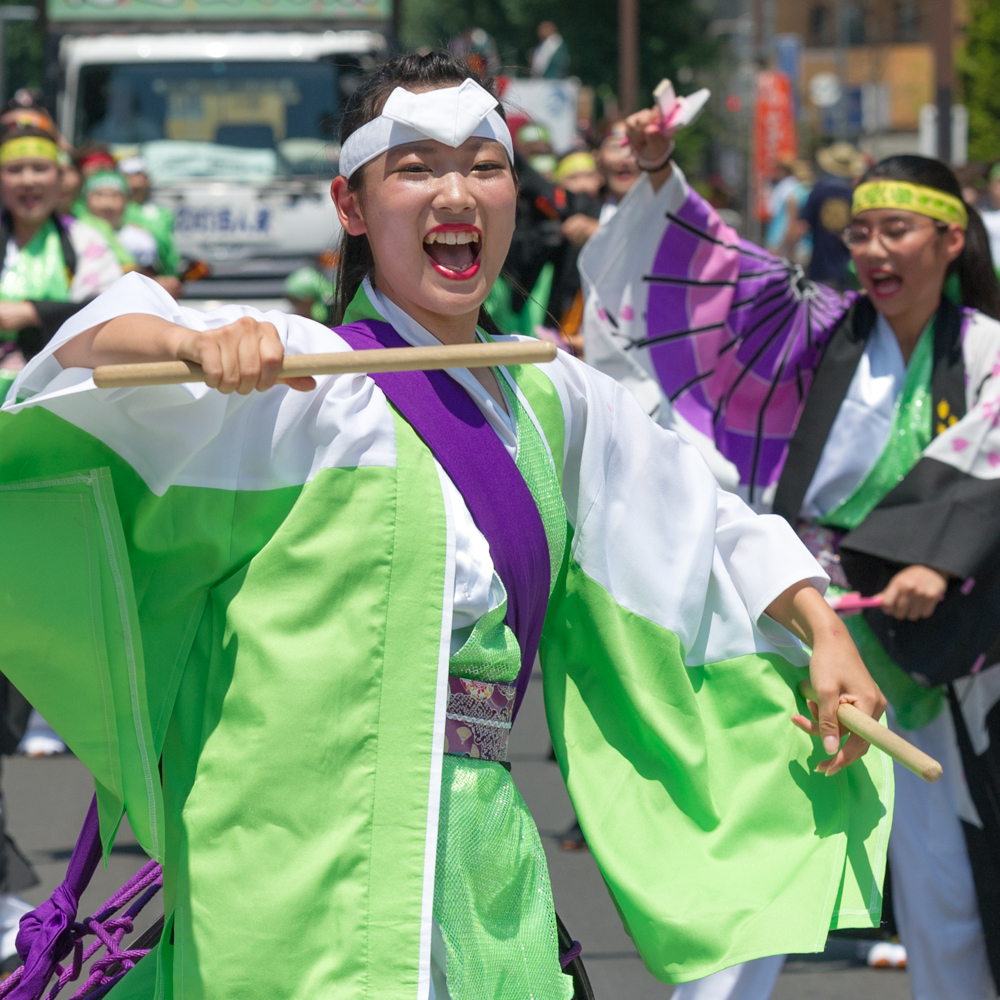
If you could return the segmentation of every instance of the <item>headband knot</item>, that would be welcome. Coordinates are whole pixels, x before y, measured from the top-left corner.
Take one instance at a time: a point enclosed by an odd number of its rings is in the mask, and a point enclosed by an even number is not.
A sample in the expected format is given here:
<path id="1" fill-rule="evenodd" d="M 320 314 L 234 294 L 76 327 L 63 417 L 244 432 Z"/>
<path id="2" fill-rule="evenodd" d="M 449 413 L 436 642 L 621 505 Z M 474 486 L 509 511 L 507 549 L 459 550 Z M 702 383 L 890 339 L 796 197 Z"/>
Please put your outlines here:
<path id="1" fill-rule="evenodd" d="M 854 214 L 871 209 L 897 209 L 909 211 L 947 223 L 955 223 L 966 229 L 968 225 L 968 211 L 961 199 L 935 188 L 894 180 L 878 180 L 860 184 L 854 191 L 852 210 Z"/>
<path id="2" fill-rule="evenodd" d="M 494 139 L 502 143 L 513 163 L 513 145 L 507 125 L 496 110 L 499 101 L 470 78 L 458 86 L 414 93 L 401 87 L 395 88 L 386 101 L 381 115 L 354 131 L 343 144 L 340 157 L 340 173 L 349 178 L 359 168 L 393 147 L 430 138 L 456 149 L 472 136 Z"/>

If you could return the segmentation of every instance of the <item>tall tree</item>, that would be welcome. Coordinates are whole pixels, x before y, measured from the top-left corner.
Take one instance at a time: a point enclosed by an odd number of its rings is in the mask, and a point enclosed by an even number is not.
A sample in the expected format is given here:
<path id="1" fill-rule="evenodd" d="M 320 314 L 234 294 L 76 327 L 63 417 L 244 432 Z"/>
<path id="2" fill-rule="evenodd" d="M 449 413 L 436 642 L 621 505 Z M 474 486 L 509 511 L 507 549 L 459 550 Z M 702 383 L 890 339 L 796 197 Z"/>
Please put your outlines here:
<path id="1" fill-rule="evenodd" d="M 971 159 L 988 162 L 1000 160 L 1000 5 L 994 0 L 970 0 L 969 9 L 970 19 L 966 29 L 966 47 L 959 64 L 964 88 L 964 99 L 969 111 L 969 155 Z"/>

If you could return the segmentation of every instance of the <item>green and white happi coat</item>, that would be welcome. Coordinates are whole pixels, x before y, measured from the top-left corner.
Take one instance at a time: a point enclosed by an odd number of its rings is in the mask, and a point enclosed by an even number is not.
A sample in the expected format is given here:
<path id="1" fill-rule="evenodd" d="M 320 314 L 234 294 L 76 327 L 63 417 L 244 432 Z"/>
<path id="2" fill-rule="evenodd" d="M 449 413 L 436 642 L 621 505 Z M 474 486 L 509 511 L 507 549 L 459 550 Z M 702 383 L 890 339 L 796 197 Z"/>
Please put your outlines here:
<path id="1" fill-rule="evenodd" d="M 193 998 L 427 997 L 434 916 L 445 934 L 453 907 L 480 923 L 447 955 L 454 1000 L 565 996 L 565 982 L 525 983 L 503 946 L 550 919 L 550 898 L 531 911 L 528 895 L 548 892 L 534 827 L 499 764 L 444 762 L 443 735 L 457 569 L 455 494 L 426 446 L 365 375 L 321 378 L 315 391 L 224 396 L 201 385 L 97 391 L 88 369 L 61 369 L 51 353 L 74 335 L 117 315 L 147 312 L 201 330 L 260 313 L 234 305 L 208 313 L 185 309 L 145 277 L 129 275 L 71 319 L 11 388 L 0 438 L 0 509 L 7 529 L 3 668 L 95 774 L 106 850 L 124 808 L 142 846 L 164 863 L 167 927 L 160 949 L 123 980 L 119 994 Z M 831 780 L 815 772 L 822 748 L 790 724 L 806 654 L 763 610 L 798 579 L 826 580 L 782 519 L 756 516 L 736 496 L 720 491 L 695 449 L 648 419 L 627 389 L 562 353 L 552 364 L 499 370 L 515 410 L 519 452 L 530 419 L 561 483 L 567 536 L 540 650 L 550 731 L 575 809 L 620 913 L 650 971 L 666 981 L 687 981 L 757 956 L 822 949 L 829 928 L 878 924 L 892 796 L 891 766 L 876 750 Z M 290 354 L 347 349 L 336 333 L 303 318 L 268 312 Z M 478 789 L 493 819 L 476 833 L 453 827 L 441 803 L 464 796 L 472 765 L 489 773 Z M 449 864 L 463 864 L 470 906 L 449 895 Z M 496 832 L 505 826 L 523 836 L 520 856 Z M 362 293 L 347 319 L 378 315 Z M 456 373 L 500 432 L 468 373 Z M 475 908 L 492 891 L 503 907 Z"/>

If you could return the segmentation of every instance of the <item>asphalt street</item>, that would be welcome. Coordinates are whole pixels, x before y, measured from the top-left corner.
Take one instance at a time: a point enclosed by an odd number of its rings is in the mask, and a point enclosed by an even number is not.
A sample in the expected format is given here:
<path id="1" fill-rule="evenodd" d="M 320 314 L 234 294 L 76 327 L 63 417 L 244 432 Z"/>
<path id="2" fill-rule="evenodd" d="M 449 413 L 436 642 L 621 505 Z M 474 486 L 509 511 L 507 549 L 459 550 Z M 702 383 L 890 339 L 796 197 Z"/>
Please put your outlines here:
<path id="1" fill-rule="evenodd" d="M 534 677 L 511 744 L 512 773 L 538 823 L 548 856 L 556 906 L 570 931 L 584 946 L 584 957 L 598 1000 L 667 1000 L 672 988 L 651 977 L 621 925 L 590 852 L 563 852 L 558 845 L 559 836 L 572 822 L 572 811 L 556 764 L 548 760 L 549 744 L 542 705 L 540 675 Z M 22 894 L 29 903 L 42 902 L 61 879 L 93 791 L 89 775 L 77 760 L 69 755 L 46 759 L 6 758 L 3 765 L 3 791 L 9 831 L 35 866 L 42 884 Z M 855 944 L 841 941 L 831 946 L 824 955 L 791 957 L 774 993 L 774 1000 L 907 1000 L 910 995 L 905 971 L 869 970 L 854 959 Z M 99 869 L 81 904 L 80 915 L 91 914 L 147 860 L 124 822 L 106 869 Z M 163 912 L 154 901 L 137 930 Z"/>

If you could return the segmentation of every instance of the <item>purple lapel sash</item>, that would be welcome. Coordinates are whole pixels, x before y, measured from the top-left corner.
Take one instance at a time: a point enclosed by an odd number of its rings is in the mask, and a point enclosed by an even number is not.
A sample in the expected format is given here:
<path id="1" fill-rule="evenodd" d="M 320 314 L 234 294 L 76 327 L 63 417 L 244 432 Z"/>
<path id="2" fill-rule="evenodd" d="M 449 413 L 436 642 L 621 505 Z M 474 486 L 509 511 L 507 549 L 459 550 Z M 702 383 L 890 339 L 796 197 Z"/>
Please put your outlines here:
<path id="1" fill-rule="evenodd" d="M 550 575 L 549 550 L 544 528 L 536 503 L 512 457 L 469 394 L 443 370 L 370 374 L 372 379 L 430 449 L 462 495 L 476 523 L 488 542 L 495 569 L 506 589 L 508 600 L 506 622 L 519 642 L 522 666 L 516 681 L 515 715 L 524 695 L 539 644 L 548 602 Z M 334 329 L 354 350 L 410 346 L 388 323 L 365 320 Z"/>

